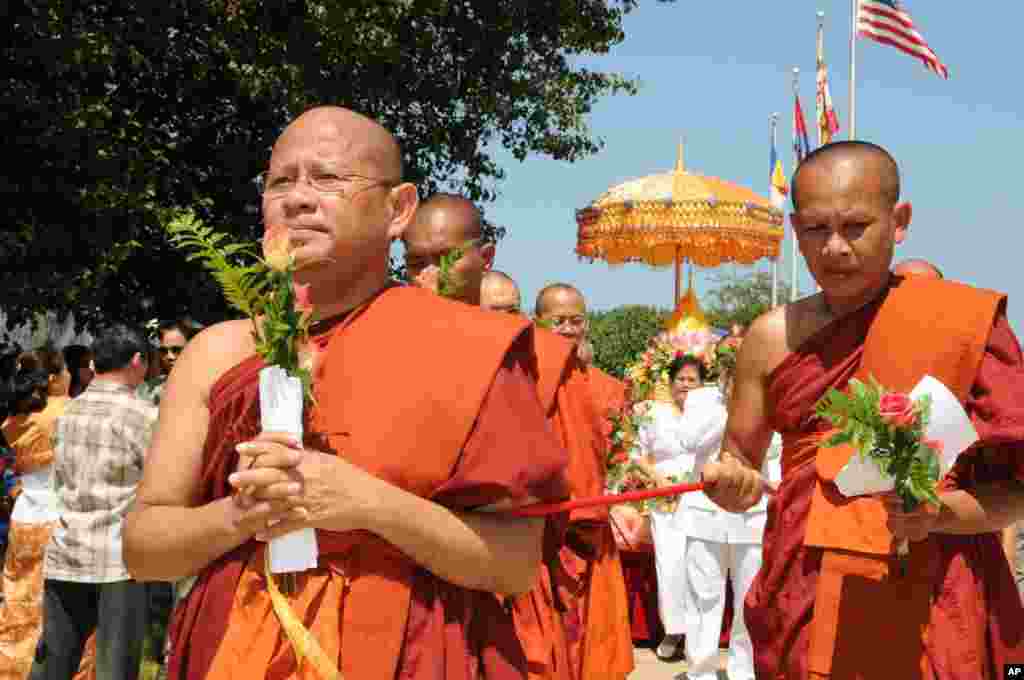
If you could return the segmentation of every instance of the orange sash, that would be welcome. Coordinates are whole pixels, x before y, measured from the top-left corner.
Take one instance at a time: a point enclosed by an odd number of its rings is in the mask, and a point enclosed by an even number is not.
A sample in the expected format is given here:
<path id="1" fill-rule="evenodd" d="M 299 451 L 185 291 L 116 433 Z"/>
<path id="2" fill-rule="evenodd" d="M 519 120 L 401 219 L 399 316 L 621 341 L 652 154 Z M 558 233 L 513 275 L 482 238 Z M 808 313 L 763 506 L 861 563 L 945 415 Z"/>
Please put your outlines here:
<path id="1" fill-rule="evenodd" d="M 816 462 L 819 479 L 813 494 L 804 544 L 823 549 L 812 624 L 808 668 L 813 673 L 840 678 L 919 677 L 930 612 L 930 595 L 937 572 L 935 537 L 912 545 L 905 579 L 891 574 L 894 539 L 887 526 L 885 509 L 875 497 L 845 498 L 832 481 L 854 452 L 850 446 L 819 449 Z M 1006 296 L 956 283 L 915 277 L 895 282 L 870 328 L 857 378 L 865 382 L 872 376 L 887 388 L 908 393 L 925 374 L 939 379 L 962 401 L 967 397 L 983 358 L 988 334 Z"/>

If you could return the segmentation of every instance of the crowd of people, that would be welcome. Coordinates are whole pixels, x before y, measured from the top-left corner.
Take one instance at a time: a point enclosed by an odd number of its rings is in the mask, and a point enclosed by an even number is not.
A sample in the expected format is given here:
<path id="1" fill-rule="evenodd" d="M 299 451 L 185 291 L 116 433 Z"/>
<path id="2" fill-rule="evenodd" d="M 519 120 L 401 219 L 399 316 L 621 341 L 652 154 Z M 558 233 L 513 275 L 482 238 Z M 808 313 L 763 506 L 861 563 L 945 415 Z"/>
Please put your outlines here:
<path id="1" fill-rule="evenodd" d="M 140 664 L 144 638 L 153 628 L 164 629 L 172 597 L 167 584 L 138 582 L 126 571 L 121 554 L 121 529 L 143 469 L 146 452 L 157 418 L 160 389 L 188 339 L 199 330 L 189 319 L 158 323 L 151 334 L 122 324 L 105 329 L 91 346 L 46 347 L 5 353 L 0 400 L 4 410 L 0 438 L 14 483 L 7 489 L 10 508 L 4 546 L 4 567 L 0 613 L 0 678 L 96 677 L 133 677 Z"/>
<path id="2" fill-rule="evenodd" d="M 19 353 L 8 365 L 2 435 L 21 488 L 11 512 L 0 615 L 0 678 L 135 678 L 149 619 L 169 616 L 166 673 L 174 679 L 338 677 L 425 680 L 623 680 L 635 669 L 627 594 L 610 507 L 583 506 L 542 517 L 519 517 L 517 507 L 604 495 L 610 414 L 626 406 L 625 385 L 594 366 L 585 295 L 567 282 L 545 286 L 527 315 L 515 279 L 493 269 L 497 246 L 485 239 L 480 211 L 466 198 L 441 193 L 421 203 L 416 187 L 404 181 L 398 141 L 376 122 L 342 108 L 318 107 L 293 120 L 274 145 L 262 185 L 264 222 L 287 228 L 297 274 L 317 315 L 309 330 L 315 396 L 300 438 L 260 429 L 259 359 L 248 320 L 218 323 L 200 332 L 185 321 L 159 325 L 152 335 L 119 323 L 101 330 L 91 346 Z M 686 659 L 691 680 L 716 677 L 727 578 L 734 594 L 728 673 L 731 678 L 996 678 L 1005 663 L 1024 662 L 1024 609 L 999 537 L 1024 517 L 1024 413 L 1024 358 L 1005 317 L 1005 297 L 911 271 L 892 272 L 894 250 L 911 222 L 894 159 L 879 146 L 848 142 L 829 145 L 809 156 L 793 177 L 794 227 L 820 293 L 769 312 L 744 331 L 734 368 L 710 383 L 705 364 L 682 355 L 668 369 L 672 401 L 655 404 L 631 454 L 656 479 L 699 474 L 705 490 L 683 496 L 674 510 L 650 513 L 665 636 L 658 656 Z M 843 501 L 819 461 L 824 425 L 813 409 L 822 394 L 868 371 L 900 389 L 930 372 L 961 396 L 982 438 L 941 483 L 942 506 L 906 510 L 888 495 Z M 266 564 L 267 541 L 302 528 L 317 530 L 318 564 L 281 588 Z M 390 280 L 389 253 L 397 240 L 403 243 L 408 286 Z M 904 537 L 912 542 L 908 572 L 897 575 L 891 545 Z"/>

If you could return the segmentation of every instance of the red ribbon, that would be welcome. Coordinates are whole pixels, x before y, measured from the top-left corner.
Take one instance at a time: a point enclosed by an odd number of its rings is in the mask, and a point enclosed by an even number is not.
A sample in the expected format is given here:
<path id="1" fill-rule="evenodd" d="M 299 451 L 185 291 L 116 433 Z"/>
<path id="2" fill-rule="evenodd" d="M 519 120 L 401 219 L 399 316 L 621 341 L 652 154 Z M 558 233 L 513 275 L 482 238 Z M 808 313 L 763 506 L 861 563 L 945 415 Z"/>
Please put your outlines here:
<path id="1" fill-rule="evenodd" d="M 675 496 L 704 489 L 704 482 L 696 482 L 669 486 L 620 494 L 613 494 L 576 499 L 557 503 L 541 504 L 533 504 L 505 511 L 506 514 L 518 517 L 535 517 L 561 513 L 584 508 L 613 505 L 662 497 Z"/>

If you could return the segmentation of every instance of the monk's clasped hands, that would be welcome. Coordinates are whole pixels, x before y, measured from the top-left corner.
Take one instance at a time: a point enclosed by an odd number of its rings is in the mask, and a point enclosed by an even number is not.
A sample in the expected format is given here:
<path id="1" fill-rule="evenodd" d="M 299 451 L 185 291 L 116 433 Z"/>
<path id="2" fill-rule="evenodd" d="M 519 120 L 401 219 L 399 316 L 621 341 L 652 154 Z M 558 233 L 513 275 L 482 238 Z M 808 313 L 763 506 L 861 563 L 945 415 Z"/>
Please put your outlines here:
<path id="1" fill-rule="evenodd" d="M 239 512 L 234 522 L 238 528 L 259 540 L 269 540 L 302 528 L 310 527 L 332 531 L 370 529 L 377 510 L 376 503 L 382 496 L 380 487 L 389 485 L 334 455 L 303 448 L 291 435 L 279 433 L 263 433 L 253 440 L 236 445 L 241 459 L 238 468 L 227 480 L 236 491 L 236 506 Z"/>

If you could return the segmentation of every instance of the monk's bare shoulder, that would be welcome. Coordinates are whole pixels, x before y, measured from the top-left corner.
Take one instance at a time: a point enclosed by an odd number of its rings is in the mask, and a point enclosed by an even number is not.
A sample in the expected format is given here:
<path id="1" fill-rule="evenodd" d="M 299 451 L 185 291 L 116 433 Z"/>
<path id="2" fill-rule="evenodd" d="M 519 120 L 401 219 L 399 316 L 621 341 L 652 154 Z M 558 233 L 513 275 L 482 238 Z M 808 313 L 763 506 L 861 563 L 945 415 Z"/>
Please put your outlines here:
<path id="1" fill-rule="evenodd" d="M 763 314 L 752 323 L 747 331 L 740 349 L 739 362 L 748 370 L 753 370 L 759 377 L 766 377 L 783 360 L 788 352 L 786 340 L 787 334 L 787 309 L 788 305 L 778 307 Z"/>
<path id="2" fill-rule="evenodd" d="M 178 385 L 198 391 L 204 404 L 212 387 L 224 373 L 254 354 L 255 346 L 252 334 L 253 324 L 248 320 L 233 320 L 216 324 L 202 331 L 190 341 L 175 366 L 170 379 Z"/>
<path id="3" fill-rule="evenodd" d="M 829 319 L 821 313 L 822 305 L 821 292 L 778 307 L 760 316 L 753 322 L 748 330 L 740 354 L 747 354 L 748 364 L 756 368 L 759 374 L 767 376 L 779 366 L 791 352 L 795 351 L 807 340 L 827 324 Z M 743 352 L 749 348 L 749 352 Z"/>

